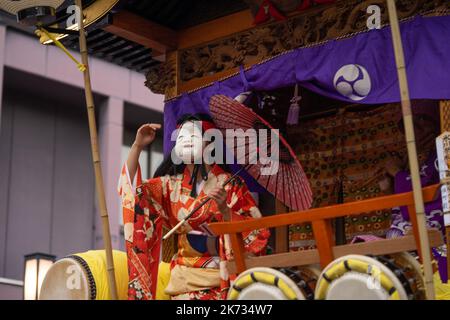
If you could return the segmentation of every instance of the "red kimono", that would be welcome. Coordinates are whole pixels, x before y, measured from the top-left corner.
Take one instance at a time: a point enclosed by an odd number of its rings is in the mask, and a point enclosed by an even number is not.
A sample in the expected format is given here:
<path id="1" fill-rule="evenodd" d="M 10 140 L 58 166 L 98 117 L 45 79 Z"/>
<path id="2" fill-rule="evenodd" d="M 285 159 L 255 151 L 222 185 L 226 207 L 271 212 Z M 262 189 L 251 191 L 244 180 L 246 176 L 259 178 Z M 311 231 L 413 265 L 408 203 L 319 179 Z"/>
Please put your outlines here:
<path id="1" fill-rule="evenodd" d="M 124 229 L 128 259 L 129 281 L 129 299 L 155 299 L 159 263 L 161 254 L 162 232 L 163 225 L 170 229 L 180 221 L 207 196 L 208 192 L 228 179 L 230 175 L 217 165 L 213 166 L 196 199 L 189 196 L 193 187 L 189 184 L 190 174 L 187 167 L 184 173 L 173 176 L 168 175 L 147 180 L 142 183 L 139 168 L 137 174 L 137 185 L 135 193 L 129 178 L 127 167 L 124 165 L 119 183 L 119 193 L 122 199 Z M 233 257 L 228 236 L 212 237 L 203 232 L 203 226 L 210 222 L 223 221 L 222 214 L 218 211 L 216 201 L 211 201 L 190 218 L 178 231 L 178 251 L 171 260 L 171 278 L 165 292 L 173 299 L 225 299 L 231 281 L 237 276 L 228 274 L 225 262 Z M 225 187 L 227 194 L 227 203 L 232 212 L 231 221 L 258 218 L 262 216 L 244 182 L 239 178 Z M 244 239 L 247 251 L 256 255 L 263 254 L 270 234 L 268 230 L 262 229 L 247 233 Z"/>

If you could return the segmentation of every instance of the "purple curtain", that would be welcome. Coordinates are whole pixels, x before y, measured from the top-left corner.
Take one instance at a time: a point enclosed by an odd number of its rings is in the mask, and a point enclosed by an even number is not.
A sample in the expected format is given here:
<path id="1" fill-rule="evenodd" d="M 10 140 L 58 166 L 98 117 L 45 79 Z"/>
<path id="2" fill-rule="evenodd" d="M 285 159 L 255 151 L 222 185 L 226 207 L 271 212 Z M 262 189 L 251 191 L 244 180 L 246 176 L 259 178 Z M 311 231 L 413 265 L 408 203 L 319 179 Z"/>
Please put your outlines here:
<path id="1" fill-rule="evenodd" d="M 212 95 L 223 94 L 233 97 L 246 90 L 269 90 L 292 85 L 296 83 L 314 92 L 334 99 L 363 104 L 380 104 L 400 101 L 397 74 L 389 26 L 378 30 L 371 30 L 346 39 L 332 40 L 322 45 L 306 48 L 299 48 L 281 55 L 262 64 L 256 65 L 246 72 L 243 79 L 242 73 L 190 94 L 185 94 L 166 103 L 164 114 L 164 150 L 167 155 L 174 143 L 170 141 L 170 134 L 174 130 L 176 121 L 182 114 L 203 112 L 208 113 L 208 101 Z M 401 30 L 411 99 L 450 99 L 450 21 L 449 16 L 427 18 L 419 16 L 401 24 Z"/>

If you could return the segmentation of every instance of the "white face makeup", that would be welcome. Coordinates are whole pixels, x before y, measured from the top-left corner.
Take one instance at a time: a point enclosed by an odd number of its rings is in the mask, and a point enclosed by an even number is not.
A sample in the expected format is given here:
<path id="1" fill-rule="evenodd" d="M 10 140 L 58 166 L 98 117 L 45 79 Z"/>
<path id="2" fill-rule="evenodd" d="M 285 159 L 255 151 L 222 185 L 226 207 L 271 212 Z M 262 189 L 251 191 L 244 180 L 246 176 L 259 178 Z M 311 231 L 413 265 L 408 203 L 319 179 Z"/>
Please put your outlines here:
<path id="1" fill-rule="evenodd" d="M 202 160 L 203 147 L 203 143 L 201 125 L 201 121 L 190 121 L 183 124 L 179 129 L 174 150 L 177 156 L 186 164 L 200 164 Z"/>

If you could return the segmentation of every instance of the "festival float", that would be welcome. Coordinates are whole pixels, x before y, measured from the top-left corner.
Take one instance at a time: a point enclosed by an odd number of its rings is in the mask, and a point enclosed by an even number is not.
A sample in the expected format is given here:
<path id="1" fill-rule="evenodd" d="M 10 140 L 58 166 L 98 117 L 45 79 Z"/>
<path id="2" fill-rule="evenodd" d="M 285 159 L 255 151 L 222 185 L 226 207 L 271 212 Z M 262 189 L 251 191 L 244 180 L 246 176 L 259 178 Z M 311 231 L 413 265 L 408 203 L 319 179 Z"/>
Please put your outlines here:
<path id="1" fill-rule="evenodd" d="M 19 22 L 34 25 L 40 42 L 45 45 L 57 45 L 73 59 L 84 76 L 98 198 L 104 225 L 105 250 L 77 253 L 57 261 L 49 271 L 42 285 L 40 299 L 232 299 L 318 300 L 351 299 L 400 300 L 445 299 L 447 293 L 448 201 L 448 162 L 450 114 L 449 60 L 450 8 L 448 1 L 408 0 L 404 1 L 260 0 L 235 1 L 199 6 L 194 24 L 173 30 L 151 18 L 172 8 L 179 15 L 193 13 L 179 0 L 146 2 L 99 1 L 74 1 L 83 16 L 74 27 L 66 28 L 67 3 L 62 1 L 16 1 L 8 7 L 2 1 L 1 8 L 17 15 Z M 110 243 L 100 164 L 96 143 L 95 115 L 89 77 L 88 55 L 106 55 L 121 46 L 150 49 L 151 56 L 142 58 L 137 51 L 130 53 L 132 67 L 146 72 L 146 85 L 152 92 L 165 95 L 164 126 L 164 150 L 168 160 L 173 151 L 181 158 L 180 164 L 168 163 L 161 175 L 147 180 L 141 176 L 138 164 L 131 154 L 120 175 L 119 191 L 124 212 L 126 252 L 113 252 Z M 177 130 L 193 137 L 211 129 L 223 132 L 229 129 L 276 131 L 269 142 L 280 141 L 276 173 L 261 175 L 262 163 L 254 160 L 250 152 L 233 162 L 226 172 L 217 165 L 188 165 L 181 132 L 174 141 L 172 134 Z M 82 292 L 66 288 L 68 266 L 77 269 L 82 276 Z M 136 139 L 150 143 L 160 128 L 144 120 Z M 65 47 L 81 50 L 82 62 L 77 61 Z M 243 142 L 233 150 L 251 148 L 251 142 Z M 111 34 L 124 41 L 121 45 L 104 35 Z M 256 202 L 251 192 L 259 194 Z M 195 120 L 203 124 L 195 128 Z"/>

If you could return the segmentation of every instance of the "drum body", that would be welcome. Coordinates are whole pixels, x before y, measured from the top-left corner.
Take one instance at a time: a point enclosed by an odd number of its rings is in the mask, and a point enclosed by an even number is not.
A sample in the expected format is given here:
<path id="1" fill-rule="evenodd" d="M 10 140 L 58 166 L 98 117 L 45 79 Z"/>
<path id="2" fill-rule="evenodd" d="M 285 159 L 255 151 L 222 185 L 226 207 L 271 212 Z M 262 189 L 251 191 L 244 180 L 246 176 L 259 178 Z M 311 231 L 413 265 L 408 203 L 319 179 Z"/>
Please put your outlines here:
<path id="1" fill-rule="evenodd" d="M 39 295 L 39 300 L 106 300 L 110 299 L 109 287 L 107 276 L 106 259 L 104 250 L 94 250 L 86 252 L 74 254 L 56 261 L 48 271 L 42 283 Z M 121 300 L 127 299 L 127 285 L 128 279 L 127 262 L 126 253 L 114 250 L 113 255 L 118 295 Z"/>
<path id="2" fill-rule="evenodd" d="M 405 252 L 395 254 L 373 257 L 358 255 L 349 255 L 336 259 L 323 270 L 317 283 L 315 294 L 315 299 L 336 300 L 419 300 L 425 298 L 423 279 L 421 273 L 420 265 L 413 256 Z"/>
<path id="3" fill-rule="evenodd" d="M 237 277 L 229 291 L 227 299 L 232 300 L 310 300 L 314 299 L 314 292 L 317 280 L 320 274 L 320 270 L 316 267 L 308 267 L 284 268 L 276 269 L 263 267 L 251 268 L 242 273 Z"/>

